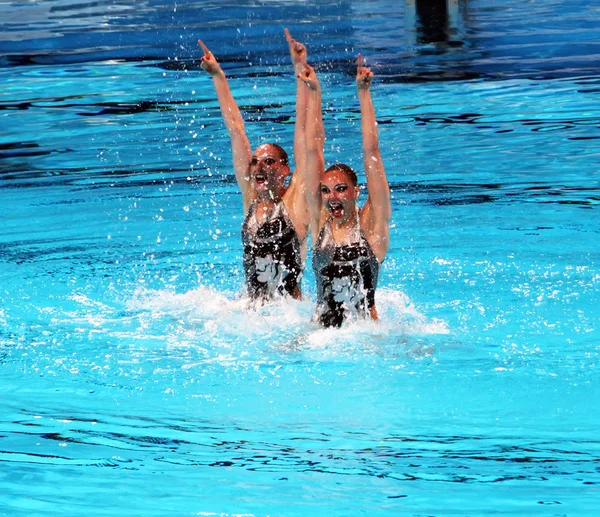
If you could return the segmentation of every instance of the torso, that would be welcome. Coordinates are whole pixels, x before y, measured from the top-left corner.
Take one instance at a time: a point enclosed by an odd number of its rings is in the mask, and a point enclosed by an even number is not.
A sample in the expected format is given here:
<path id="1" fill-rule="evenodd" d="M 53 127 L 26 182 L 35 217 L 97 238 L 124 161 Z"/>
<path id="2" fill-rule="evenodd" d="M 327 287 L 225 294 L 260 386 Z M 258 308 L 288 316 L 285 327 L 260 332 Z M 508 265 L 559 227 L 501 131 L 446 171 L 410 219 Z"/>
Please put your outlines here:
<path id="1" fill-rule="evenodd" d="M 379 270 L 379 262 L 359 225 L 352 229 L 345 241 L 340 244 L 335 242 L 331 225 L 331 221 L 327 221 L 322 227 L 314 247 L 313 258 L 313 266 L 317 281 L 317 311 L 315 317 L 325 326 L 341 326 L 344 320 L 354 316 L 367 316 L 374 311 L 375 301 L 375 290 L 377 285 Z"/>
<path id="2" fill-rule="evenodd" d="M 299 298 L 302 267 L 301 244 L 293 224 L 283 202 L 279 202 L 273 209 L 271 214 L 264 221 L 259 219 L 256 214 L 257 202 L 251 205 L 242 227 L 242 239 L 244 250 L 243 260 L 249 297 L 253 299 L 269 299 L 277 295 L 287 294 Z"/>

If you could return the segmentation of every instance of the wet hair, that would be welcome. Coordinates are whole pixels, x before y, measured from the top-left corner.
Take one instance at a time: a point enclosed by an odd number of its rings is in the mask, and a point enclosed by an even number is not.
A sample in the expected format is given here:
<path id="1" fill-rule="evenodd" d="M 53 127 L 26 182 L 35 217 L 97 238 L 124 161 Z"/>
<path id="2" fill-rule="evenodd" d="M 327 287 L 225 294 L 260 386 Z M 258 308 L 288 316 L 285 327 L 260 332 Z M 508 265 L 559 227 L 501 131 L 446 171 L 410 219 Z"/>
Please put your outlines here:
<path id="1" fill-rule="evenodd" d="M 329 167 L 325 172 L 325 174 L 335 171 L 340 171 L 345 173 L 350 179 L 354 187 L 358 185 L 358 180 L 356 172 L 352 168 L 345 164 L 338 163 Z"/>
<path id="2" fill-rule="evenodd" d="M 289 164 L 289 160 L 287 152 L 279 145 L 275 143 L 268 142 L 267 145 L 269 145 L 277 149 L 278 153 L 279 151 L 280 159 L 281 163 L 282 163 L 287 166 Z"/>

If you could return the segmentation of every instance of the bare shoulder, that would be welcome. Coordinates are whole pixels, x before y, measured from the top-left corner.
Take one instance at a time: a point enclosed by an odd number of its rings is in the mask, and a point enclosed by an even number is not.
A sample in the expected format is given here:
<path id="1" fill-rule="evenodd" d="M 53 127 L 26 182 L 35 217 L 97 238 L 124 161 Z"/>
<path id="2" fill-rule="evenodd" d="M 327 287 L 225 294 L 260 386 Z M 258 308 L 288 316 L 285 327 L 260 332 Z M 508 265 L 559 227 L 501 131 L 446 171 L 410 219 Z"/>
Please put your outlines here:
<path id="1" fill-rule="evenodd" d="M 360 226 L 367 240 L 379 262 L 383 262 L 389 248 L 389 221 L 375 216 L 369 203 L 367 202 L 360 212 L 359 217 Z"/>
<path id="2" fill-rule="evenodd" d="M 309 213 L 305 195 L 297 185 L 291 184 L 289 188 L 286 191 L 282 199 L 282 202 L 292 222 L 300 240 L 304 240 L 308 233 L 309 217 Z"/>

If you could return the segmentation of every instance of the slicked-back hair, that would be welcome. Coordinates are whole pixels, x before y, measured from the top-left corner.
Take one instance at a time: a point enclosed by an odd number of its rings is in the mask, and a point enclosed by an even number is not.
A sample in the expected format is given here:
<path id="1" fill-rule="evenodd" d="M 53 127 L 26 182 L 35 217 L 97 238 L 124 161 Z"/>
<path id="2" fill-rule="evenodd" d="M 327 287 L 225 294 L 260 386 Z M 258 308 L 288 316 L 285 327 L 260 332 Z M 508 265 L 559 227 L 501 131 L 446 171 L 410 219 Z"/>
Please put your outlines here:
<path id="1" fill-rule="evenodd" d="M 345 173 L 350 179 L 354 187 L 358 185 L 358 180 L 356 172 L 352 168 L 345 164 L 341 163 L 337 163 L 329 167 L 325 172 L 326 175 L 329 172 L 337 171 L 341 171 Z"/>
<path id="2" fill-rule="evenodd" d="M 289 165 L 289 160 L 287 152 L 279 145 L 278 144 L 269 142 L 267 144 L 277 149 L 280 155 L 280 160 L 285 166 Z"/>

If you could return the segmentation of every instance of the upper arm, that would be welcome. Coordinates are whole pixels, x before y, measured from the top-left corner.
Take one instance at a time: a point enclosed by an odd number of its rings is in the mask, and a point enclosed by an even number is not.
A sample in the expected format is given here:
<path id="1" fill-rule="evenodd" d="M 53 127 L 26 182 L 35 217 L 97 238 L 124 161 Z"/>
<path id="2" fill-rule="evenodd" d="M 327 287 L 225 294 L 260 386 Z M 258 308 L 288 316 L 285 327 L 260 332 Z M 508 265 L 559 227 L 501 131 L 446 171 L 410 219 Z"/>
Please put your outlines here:
<path id="1" fill-rule="evenodd" d="M 389 223 L 391 216 L 391 208 L 390 191 L 380 151 L 378 147 L 372 149 L 364 148 L 364 166 L 367 180 L 368 198 L 367 202 L 370 206 L 371 218 L 381 222 Z"/>
<path id="2" fill-rule="evenodd" d="M 231 145 L 232 149 L 233 167 L 237 183 L 242 193 L 245 210 L 252 201 L 252 193 L 249 172 L 250 162 L 252 158 L 252 150 L 248 139 L 244 130 L 240 131 L 230 131 Z"/>
<path id="3" fill-rule="evenodd" d="M 322 212 L 321 192 L 320 191 L 322 178 L 324 170 L 324 155 L 322 149 L 317 146 L 310 146 L 307 150 L 307 155 L 306 166 L 307 170 L 306 183 L 306 198 L 308 206 L 311 231 L 314 240 L 316 239 L 321 226 Z"/>
<path id="4" fill-rule="evenodd" d="M 371 150 L 365 149 L 364 163 L 367 177 L 368 198 L 361 212 L 361 225 L 378 260 L 383 261 L 389 247 L 389 222 L 391 218 L 391 204 L 389 187 L 379 149 L 377 148 Z"/>
<path id="5" fill-rule="evenodd" d="M 384 218 L 376 217 L 374 213 L 373 206 L 369 198 L 360 213 L 360 224 L 373 251 L 379 262 L 383 262 L 389 248 L 390 239 L 389 238 L 389 218 Z"/>

